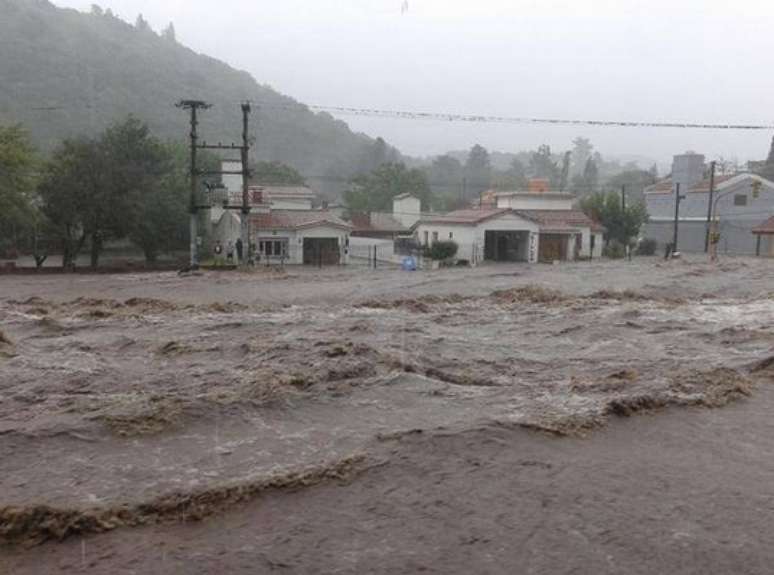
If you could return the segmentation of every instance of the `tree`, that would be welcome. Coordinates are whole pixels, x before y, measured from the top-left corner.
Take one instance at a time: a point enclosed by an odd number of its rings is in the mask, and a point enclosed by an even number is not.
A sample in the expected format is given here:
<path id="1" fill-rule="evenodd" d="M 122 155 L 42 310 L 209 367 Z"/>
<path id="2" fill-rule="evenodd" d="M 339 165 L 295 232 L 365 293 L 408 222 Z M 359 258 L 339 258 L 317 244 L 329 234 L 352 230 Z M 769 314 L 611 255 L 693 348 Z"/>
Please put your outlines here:
<path id="1" fill-rule="evenodd" d="M 476 144 L 470 150 L 464 169 L 465 177 L 467 180 L 467 197 L 473 196 L 477 197 L 483 192 L 489 189 L 491 185 L 492 168 L 488 151 L 483 146 Z"/>
<path id="2" fill-rule="evenodd" d="M 54 152 L 50 160 L 46 163 L 38 189 L 41 200 L 41 211 L 46 217 L 53 233 L 60 242 L 63 252 L 63 267 L 68 268 L 73 265 L 88 236 L 88 220 L 93 219 L 92 211 L 101 186 L 100 163 L 98 159 L 98 151 L 96 142 L 87 138 L 79 138 L 64 141 Z"/>
<path id="3" fill-rule="evenodd" d="M 259 184 L 272 185 L 293 185 L 302 186 L 306 184 L 305 178 L 294 168 L 280 162 L 257 162 L 251 166 L 252 179 Z"/>
<path id="4" fill-rule="evenodd" d="M 397 195 L 409 193 L 420 199 L 425 210 L 430 204 L 432 196 L 424 171 L 417 169 L 407 169 L 403 163 L 389 163 L 382 165 L 369 174 L 356 177 L 351 183 L 350 187 L 344 194 L 344 200 L 350 213 L 378 211 L 390 211 L 392 207 L 392 199 Z"/>
<path id="5" fill-rule="evenodd" d="M 586 215 L 603 225 L 606 229 L 605 238 L 607 242 L 614 240 L 623 245 L 628 245 L 632 239 L 637 237 L 643 224 L 647 222 L 648 216 L 644 202 L 629 203 L 624 211 L 622 204 L 622 199 L 619 193 L 611 191 L 607 193 L 597 192 L 581 200 L 581 208 Z"/>
<path id="6" fill-rule="evenodd" d="M 511 162 L 510 166 L 507 170 L 500 172 L 495 172 L 493 176 L 493 183 L 492 187 L 497 190 L 508 190 L 512 191 L 526 189 L 528 182 L 524 165 L 515 157 Z"/>
<path id="7" fill-rule="evenodd" d="M 136 203 L 128 236 L 133 243 L 142 249 L 147 263 L 155 263 L 160 253 L 186 245 L 189 233 L 188 226 L 189 212 L 188 151 L 186 146 L 174 143 L 162 144 L 153 141 L 154 150 L 148 150 L 153 156 L 156 170 L 156 174 L 144 182 L 141 188 L 137 190 Z"/>
<path id="8" fill-rule="evenodd" d="M 171 21 L 168 26 L 162 31 L 162 37 L 166 40 L 174 43 L 177 41 L 176 37 L 176 33 L 174 25 Z"/>
<path id="9" fill-rule="evenodd" d="M 173 220 L 181 204 L 177 201 L 184 188 L 179 182 L 184 178 L 178 175 L 174 181 L 169 179 L 174 170 L 170 151 L 158 140 L 151 135 L 146 124 L 130 116 L 126 121 L 112 126 L 97 139 L 82 138 L 65 141 L 56 151 L 47 166 L 39 189 L 42 201 L 42 209 L 63 245 L 63 266 L 68 267 L 73 264 L 83 246 L 89 241 L 92 268 L 97 266 L 106 240 L 128 236 L 142 248 L 148 260 L 153 261 L 158 253 L 159 237 L 163 237 L 169 229 L 164 220 Z"/>
<path id="10" fill-rule="evenodd" d="M 426 170 L 430 186 L 436 196 L 444 201 L 459 201 L 463 183 L 463 166 L 459 160 L 447 154 L 436 157 L 431 164 Z"/>
<path id="11" fill-rule="evenodd" d="M 0 127 L 0 251 L 10 246 L 17 250 L 19 237 L 28 229 L 34 210 L 34 193 L 35 187 L 33 171 L 36 165 L 36 156 L 27 134 L 20 126 Z"/>
<path id="12" fill-rule="evenodd" d="M 546 145 L 540 145 L 537 151 L 533 152 L 530 161 L 530 171 L 533 177 L 537 178 L 548 179 L 552 188 L 556 188 L 560 184 L 561 174 L 560 170 L 552 155 L 550 146 Z"/>
<path id="13" fill-rule="evenodd" d="M 594 146 L 593 146 L 588 138 L 578 137 L 573 140 L 572 161 L 572 175 L 581 175 L 583 172 L 588 161 L 592 156 Z"/>
<path id="14" fill-rule="evenodd" d="M 142 14 L 138 14 L 135 24 L 136 30 L 143 32 L 150 32 L 152 31 L 150 26 L 144 18 Z"/>
<path id="15" fill-rule="evenodd" d="M 103 10 L 102 9 L 99 5 L 95 4 L 91 4 L 90 10 L 93 15 L 99 16 L 103 16 L 104 14 Z"/>
<path id="16" fill-rule="evenodd" d="M 559 190 L 564 191 L 568 185 L 571 165 L 572 152 L 569 151 L 564 154 L 563 160 L 560 181 Z"/>
<path id="17" fill-rule="evenodd" d="M 607 181 L 607 186 L 616 191 L 626 188 L 627 201 L 636 202 L 644 199 L 644 191 L 647 187 L 656 183 L 657 177 L 653 175 L 651 170 L 645 170 L 638 169 L 634 170 L 628 170 L 620 173 L 614 176 Z"/>

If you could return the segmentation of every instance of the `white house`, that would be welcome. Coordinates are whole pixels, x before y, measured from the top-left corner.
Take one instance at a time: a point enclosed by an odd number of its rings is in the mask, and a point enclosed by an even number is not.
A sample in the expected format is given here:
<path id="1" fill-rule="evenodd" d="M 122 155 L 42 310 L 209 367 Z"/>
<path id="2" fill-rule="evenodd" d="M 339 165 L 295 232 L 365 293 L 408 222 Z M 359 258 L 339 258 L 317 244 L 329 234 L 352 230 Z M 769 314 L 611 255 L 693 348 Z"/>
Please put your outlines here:
<path id="1" fill-rule="evenodd" d="M 669 176 L 645 190 L 645 200 L 650 218 L 644 229 L 644 235 L 664 245 L 673 242 L 674 236 L 675 204 L 678 184 L 681 198 L 679 209 L 678 234 L 678 250 L 686 252 L 704 252 L 708 226 L 707 221 L 710 208 L 710 178 L 704 156 L 691 152 L 674 156 L 672 172 Z M 738 254 L 755 254 L 757 249 L 757 240 L 753 231 L 763 218 L 774 215 L 774 182 L 752 173 L 720 174 L 715 176 L 712 201 L 720 235 L 718 248 L 721 253 Z"/>
<path id="2" fill-rule="evenodd" d="M 537 262 L 539 253 L 539 224 L 507 208 L 471 209 L 459 210 L 440 215 L 423 217 L 415 226 L 415 231 L 418 241 L 425 246 L 429 246 L 438 241 L 454 241 L 458 246 L 457 258 L 469 261 L 473 265 L 485 260 Z"/>
<path id="3" fill-rule="evenodd" d="M 250 237 L 255 246 L 262 262 L 315 265 L 331 265 L 347 263 L 349 256 L 349 237 L 351 228 L 348 224 L 329 212 L 318 210 L 271 210 L 270 212 L 250 215 Z"/>
<path id="4" fill-rule="evenodd" d="M 579 210 L 573 209 L 575 195 L 549 191 L 546 180 L 532 180 L 527 191 L 490 191 L 483 193 L 479 207 L 457 211 L 442 215 L 423 217 L 415 226 L 417 241 L 426 246 L 440 240 L 454 240 L 458 245 L 458 257 L 474 264 L 483 260 L 502 261 L 545 262 L 572 260 L 581 257 L 602 257 L 604 229 Z"/>

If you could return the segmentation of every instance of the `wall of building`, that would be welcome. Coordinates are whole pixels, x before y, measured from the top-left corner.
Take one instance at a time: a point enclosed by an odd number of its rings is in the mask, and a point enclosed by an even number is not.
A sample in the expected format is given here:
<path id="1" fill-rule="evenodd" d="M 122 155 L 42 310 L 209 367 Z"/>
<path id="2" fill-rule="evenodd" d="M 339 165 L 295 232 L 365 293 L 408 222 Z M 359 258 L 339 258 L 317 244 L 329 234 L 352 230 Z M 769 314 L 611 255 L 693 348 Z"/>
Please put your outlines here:
<path id="1" fill-rule="evenodd" d="M 717 251 L 722 254 L 735 255 L 755 255 L 756 240 L 750 229 L 761 222 L 759 217 L 755 220 L 748 220 L 744 221 L 727 219 L 720 221 L 719 229 L 721 236 Z M 678 251 L 690 253 L 699 253 L 704 252 L 706 233 L 706 221 L 680 221 L 678 235 Z M 667 221 L 652 221 L 645 225 L 643 236 L 657 240 L 659 247 L 659 251 L 663 253 L 665 246 L 673 241 L 674 223 Z"/>
<path id="2" fill-rule="evenodd" d="M 503 194 L 497 196 L 497 208 L 508 208 L 516 210 L 571 210 L 575 201 L 575 197 L 567 194 L 547 192 L 548 193 L 531 193 Z"/>
<path id="3" fill-rule="evenodd" d="M 424 245 L 426 231 L 429 243 L 433 241 L 433 232 L 438 232 L 438 240 L 448 240 L 455 241 L 459 246 L 457 258 L 467 260 L 474 265 L 484 260 L 485 239 L 486 231 L 521 231 L 528 232 L 535 236 L 534 242 L 538 242 L 539 227 L 536 223 L 520 218 L 513 214 L 503 214 L 505 215 L 474 225 L 420 223 L 416 230 L 418 241 Z M 537 261 L 537 246 L 536 244 L 534 258 L 529 261 Z"/>
<path id="4" fill-rule="evenodd" d="M 241 175 L 227 174 L 223 174 L 221 177 L 221 181 L 228 191 L 235 192 L 241 192 L 243 181 Z M 222 161 L 221 166 L 222 171 L 229 171 L 233 172 L 242 170 L 242 165 L 240 161 Z"/>
<path id="5" fill-rule="evenodd" d="M 278 210 L 312 210 L 312 199 L 288 198 L 280 198 L 270 197 L 271 209 Z"/>
<path id="6" fill-rule="evenodd" d="M 419 199 L 414 197 L 408 197 L 401 199 L 395 199 L 393 202 L 393 217 L 405 227 L 410 228 L 419 221 L 421 214 L 421 203 Z"/>
<path id="7" fill-rule="evenodd" d="M 303 239 L 308 238 L 337 238 L 341 255 L 341 263 L 346 264 L 349 260 L 349 253 L 348 244 L 349 232 L 333 226 L 320 226 L 298 230 L 283 230 L 261 231 L 252 239 L 258 247 L 260 241 L 286 239 L 288 243 L 288 249 L 287 258 L 284 263 L 292 265 L 303 265 Z M 268 263 L 280 263 L 282 257 L 270 257 Z M 261 262 L 266 263 L 264 257 Z"/>

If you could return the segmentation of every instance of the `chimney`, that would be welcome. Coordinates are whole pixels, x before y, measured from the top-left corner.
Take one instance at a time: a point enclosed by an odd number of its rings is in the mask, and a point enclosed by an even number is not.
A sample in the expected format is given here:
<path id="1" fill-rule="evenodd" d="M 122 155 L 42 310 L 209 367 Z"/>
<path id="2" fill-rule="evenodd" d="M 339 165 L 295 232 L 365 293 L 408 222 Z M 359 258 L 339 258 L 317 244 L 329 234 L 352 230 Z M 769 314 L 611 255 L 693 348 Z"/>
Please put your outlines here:
<path id="1" fill-rule="evenodd" d="M 703 180 L 705 172 L 705 156 L 690 151 L 683 154 L 674 156 L 672 170 L 672 180 L 673 184 L 680 183 L 681 192 L 687 191 Z"/>
<path id="2" fill-rule="evenodd" d="M 528 182 L 528 192 L 533 193 L 544 193 L 550 191 L 550 182 L 548 179 L 540 178 L 531 178 Z"/>

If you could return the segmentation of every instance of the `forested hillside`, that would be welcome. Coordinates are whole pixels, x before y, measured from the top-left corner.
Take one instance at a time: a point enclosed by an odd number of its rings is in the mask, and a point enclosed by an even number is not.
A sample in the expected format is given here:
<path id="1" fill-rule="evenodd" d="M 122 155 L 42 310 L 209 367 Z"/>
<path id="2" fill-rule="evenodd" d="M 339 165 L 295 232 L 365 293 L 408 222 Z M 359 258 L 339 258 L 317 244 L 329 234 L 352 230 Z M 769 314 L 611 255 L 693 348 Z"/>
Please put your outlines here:
<path id="1" fill-rule="evenodd" d="M 52 150 L 64 137 L 88 133 L 94 135 L 130 113 L 147 122 L 155 134 L 165 138 L 185 138 L 188 130 L 186 114 L 173 106 L 181 98 L 204 99 L 215 106 L 204 114 L 200 129 L 208 140 L 234 140 L 240 136 L 240 101 L 248 99 L 265 106 L 255 111 L 252 121 L 256 127 L 255 157 L 260 160 L 280 161 L 293 166 L 308 176 L 325 176 L 324 181 L 334 181 L 370 169 L 368 159 L 373 153 L 374 142 L 364 135 L 351 132 L 346 124 L 326 114 L 313 114 L 305 106 L 257 82 L 250 75 L 178 44 L 171 29 L 158 35 L 140 19 L 133 26 L 96 7 L 89 14 L 58 8 L 44 0 L 0 0 L 0 124 L 22 123 L 30 132 L 34 143 L 44 151 Z"/>

